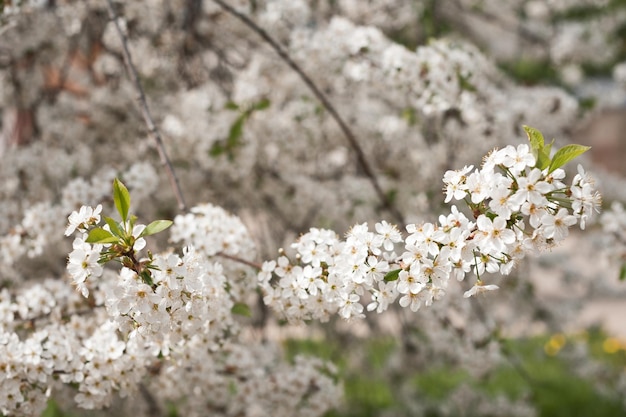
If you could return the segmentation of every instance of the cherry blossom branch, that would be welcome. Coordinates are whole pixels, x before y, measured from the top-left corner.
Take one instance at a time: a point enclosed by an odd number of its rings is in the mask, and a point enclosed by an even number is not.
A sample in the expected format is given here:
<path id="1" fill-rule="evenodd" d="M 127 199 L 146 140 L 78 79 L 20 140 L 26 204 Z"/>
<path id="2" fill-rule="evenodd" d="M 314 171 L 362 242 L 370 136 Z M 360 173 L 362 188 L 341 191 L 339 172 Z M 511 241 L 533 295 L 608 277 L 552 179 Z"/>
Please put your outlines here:
<path id="1" fill-rule="evenodd" d="M 224 10 L 238 19 L 242 22 L 269 44 L 272 48 L 287 65 L 296 72 L 310 90 L 326 109 L 339 126 L 350 145 L 356 154 L 359 165 L 369 180 L 382 204 L 393 216 L 402 229 L 405 223 L 404 218 L 402 214 L 393 203 L 390 196 L 384 192 L 371 166 L 368 161 L 362 148 L 356 136 L 349 127 L 329 100 L 306 73 L 290 56 L 284 48 L 263 29 L 247 16 L 241 13 L 228 4 L 221 0 L 212 0 Z"/>
<path id="2" fill-rule="evenodd" d="M 110 18 L 114 24 L 122 45 L 122 50 L 127 70 L 137 93 L 137 100 L 141 109 L 142 114 L 150 135 L 154 139 L 159 155 L 162 164 L 166 170 L 170 184 L 174 192 L 180 210 L 184 212 L 187 208 L 178 180 L 173 167 L 166 152 L 160 132 L 155 123 L 150 111 L 146 98 L 145 93 L 140 81 L 136 68 L 133 63 L 131 55 L 128 46 L 127 38 L 119 25 L 118 18 L 113 5 L 112 0 L 106 0 Z"/>

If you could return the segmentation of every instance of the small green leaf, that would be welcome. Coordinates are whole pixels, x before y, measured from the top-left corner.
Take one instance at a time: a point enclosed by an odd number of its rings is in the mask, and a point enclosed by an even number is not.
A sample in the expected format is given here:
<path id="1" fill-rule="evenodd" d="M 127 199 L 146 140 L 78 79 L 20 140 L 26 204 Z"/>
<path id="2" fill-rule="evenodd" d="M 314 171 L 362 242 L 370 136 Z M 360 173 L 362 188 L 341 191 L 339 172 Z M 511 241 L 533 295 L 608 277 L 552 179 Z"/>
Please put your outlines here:
<path id="1" fill-rule="evenodd" d="M 537 157 L 538 151 L 543 149 L 545 141 L 542 133 L 538 130 L 529 126 L 524 125 L 523 127 L 528 137 L 533 154 Z"/>
<path id="2" fill-rule="evenodd" d="M 536 152 L 532 152 L 537 160 L 535 163 L 535 168 L 539 168 L 542 171 L 550 166 L 550 148 L 545 147 L 540 149 L 539 148 Z"/>
<path id="3" fill-rule="evenodd" d="M 136 222 L 138 218 L 136 215 L 131 215 L 129 218 L 129 230 L 132 234 L 132 231 Z"/>
<path id="4" fill-rule="evenodd" d="M 226 146 L 227 150 L 232 150 L 239 144 L 239 140 L 243 133 L 243 128 L 246 117 L 245 114 L 237 118 L 237 119 L 230 128 Z"/>
<path id="5" fill-rule="evenodd" d="M 121 217 L 123 222 L 126 222 L 130 206 L 130 195 L 127 188 L 125 186 L 120 180 L 116 178 L 113 184 L 114 203 Z"/>
<path id="6" fill-rule="evenodd" d="M 119 241 L 119 238 L 114 236 L 108 231 L 102 228 L 97 227 L 90 231 L 86 240 L 87 243 L 99 244 L 110 243 L 114 243 Z"/>
<path id="7" fill-rule="evenodd" d="M 619 280 L 622 281 L 626 280 L 626 263 L 625 263 L 623 264 L 622 264 L 619 275 Z"/>
<path id="8" fill-rule="evenodd" d="M 402 270 L 403 269 L 397 269 L 395 270 L 389 271 L 384 277 L 384 281 L 387 282 L 398 280 L 399 274 Z"/>
<path id="9" fill-rule="evenodd" d="M 415 109 L 411 108 L 412 107 L 408 107 L 402 110 L 402 118 L 406 121 L 409 126 L 414 126 L 417 122 L 417 117 Z"/>
<path id="10" fill-rule="evenodd" d="M 535 167 L 541 170 L 543 170 L 549 166 L 551 161 L 549 154 L 549 153 L 545 152 L 546 148 L 543 149 L 538 151 L 536 156 L 536 160 Z"/>
<path id="11" fill-rule="evenodd" d="M 252 110 L 262 110 L 267 109 L 270 105 L 271 103 L 269 99 L 265 98 L 253 105 Z"/>
<path id="12" fill-rule="evenodd" d="M 225 109 L 232 110 L 237 110 L 239 109 L 239 105 L 232 101 L 226 102 Z"/>
<path id="13" fill-rule="evenodd" d="M 141 278 L 144 283 L 150 286 L 153 286 L 154 284 L 153 280 L 152 279 L 150 271 L 146 270 L 145 270 L 141 272 L 140 275 Z"/>
<path id="14" fill-rule="evenodd" d="M 174 223 L 169 220 L 157 220 L 150 223 L 142 232 L 139 237 L 147 236 L 155 234 L 160 232 L 170 227 Z"/>
<path id="15" fill-rule="evenodd" d="M 579 103 L 581 110 L 583 110 L 587 111 L 592 110 L 596 107 L 597 103 L 597 99 L 592 97 L 586 97 L 588 98 L 583 98 L 579 99 Z"/>
<path id="16" fill-rule="evenodd" d="M 568 162 L 579 156 L 585 152 L 590 149 L 590 147 L 581 145 L 571 144 L 565 146 L 557 151 L 552 160 L 550 164 L 548 172 L 550 173 L 564 165 Z"/>
<path id="17" fill-rule="evenodd" d="M 115 220 L 110 217 L 105 216 L 104 219 L 110 229 L 112 234 L 115 236 L 119 237 L 123 237 L 125 234 L 122 229 L 120 229 L 119 225 Z"/>
<path id="18" fill-rule="evenodd" d="M 209 151 L 209 155 L 212 157 L 218 157 L 219 155 L 223 154 L 225 150 L 221 143 L 219 142 L 215 142 Z"/>
<path id="19" fill-rule="evenodd" d="M 555 142 L 555 141 L 554 137 L 551 142 L 548 145 L 544 144 L 544 150 L 547 152 L 548 156 L 550 155 L 552 147 Z"/>
<path id="20" fill-rule="evenodd" d="M 476 92 L 478 91 L 476 87 L 470 82 L 471 75 L 466 77 L 464 76 L 459 72 L 457 75 L 458 83 L 462 90 L 464 90 L 472 92 Z"/>
<path id="21" fill-rule="evenodd" d="M 239 303 L 235 303 L 231 309 L 231 313 L 247 317 L 251 317 L 252 315 L 251 311 L 249 307 L 249 306 L 244 303 L 238 302 Z"/>
<path id="22" fill-rule="evenodd" d="M 393 204 L 396 202 L 398 194 L 398 190 L 396 189 L 391 189 L 386 193 L 387 201 L 390 203 L 388 204 Z"/>
<path id="23" fill-rule="evenodd" d="M 541 170 L 543 170 L 549 166 L 551 161 L 550 155 L 552 146 L 554 143 L 554 138 L 551 143 L 538 150 L 536 158 L 537 158 L 536 164 L 535 166 Z"/>

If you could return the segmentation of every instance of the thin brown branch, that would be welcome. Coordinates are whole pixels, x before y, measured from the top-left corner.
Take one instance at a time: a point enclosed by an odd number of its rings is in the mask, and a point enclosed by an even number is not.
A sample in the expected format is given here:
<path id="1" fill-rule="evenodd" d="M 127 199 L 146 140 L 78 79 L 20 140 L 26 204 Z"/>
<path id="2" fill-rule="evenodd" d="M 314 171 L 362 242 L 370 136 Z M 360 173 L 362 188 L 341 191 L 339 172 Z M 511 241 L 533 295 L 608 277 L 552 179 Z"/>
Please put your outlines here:
<path id="1" fill-rule="evenodd" d="M 138 384 L 139 391 L 144 399 L 148 408 L 148 414 L 152 416 L 159 417 L 164 415 L 159 405 L 157 400 L 150 390 L 142 383 Z"/>
<path id="2" fill-rule="evenodd" d="M 404 217 L 393 203 L 389 195 L 384 192 L 355 135 L 326 96 L 322 92 L 313 81 L 305 72 L 290 56 L 280 44 L 275 40 L 263 29 L 247 16 L 241 13 L 223 1 L 221 0 L 212 0 L 224 10 L 241 21 L 272 47 L 272 48 L 289 67 L 295 71 L 315 96 L 326 109 L 339 126 L 353 150 L 356 154 L 359 165 L 369 180 L 382 204 L 395 218 L 401 228 L 405 227 Z"/>
<path id="3" fill-rule="evenodd" d="M 236 256 L 230 255 L 223 252 L 220 252 L 215 255 L 238 263 L 240 263 L 246 265 L 255 269 L 260 270 L 262 269 L 262 265 L 261 265 L 257 263 L 240 258 Z"/>
<path id="4" fill-rule="evenodd" d="M 521 38 L 534 45 L 542 47 L 546 50 L 546 41 L 540 36 L 534 33 L 529 29 L 523 26 L 523 24 L 514 18 L 508 18 L 504 16 L 499 16 L 491 12 L 487 9 L 483 7 L 472 7 L 471 9 L 467 7 L 460 1 L 456 1 L 452 4 L 458 8 L 452 12 L 453 16 L 465 18 L 467 16 L 474 13 L 475 15 L 507 32 L 517 32 Z"/>
<path id="5" fill-rule="evenodd" d="M 131 78 L 137 93 L 137 100 L 141 109 L 144 120 L 148 129 L 149 133 L 155 141 L 161 162 L 166 170 L 170 183 L 181 211 L 186 211 L 187 209 L 178 180 L 168 156 L 166 152 L 160 132 L 155 123 L 150 111 L 146 98 L 145 93 L 140 81 L 136 68 L 133 63 L 132 59 L 128 46 L 127 38 L 119 25 L 118 18 L 113 5 L 112 0 L 107 0 L 107 4 L 109 15 L 115 26 L 117 32 L 121 41 L 123 54 L 128 73 Z"/>

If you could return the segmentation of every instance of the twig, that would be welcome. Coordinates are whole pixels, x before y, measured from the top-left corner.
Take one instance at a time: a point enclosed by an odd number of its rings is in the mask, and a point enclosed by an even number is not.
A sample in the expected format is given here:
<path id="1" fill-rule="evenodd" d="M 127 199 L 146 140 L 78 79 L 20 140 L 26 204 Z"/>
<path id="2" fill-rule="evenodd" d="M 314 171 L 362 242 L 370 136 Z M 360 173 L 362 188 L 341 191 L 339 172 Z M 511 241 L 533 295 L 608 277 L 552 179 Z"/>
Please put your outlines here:
<path id="1" fill-rule="evenodd" d="M 152 416 L 158 417 L 164 415 L 155 397 L 150 391 L 143 383 L 139 383 L 138 386 L 140 392 L 145 401 L 148 408 L 148 414 Z"/>
<path id="2" fill-rule="evenodd" d="M 366 176 L 367 176 L 383 206 L 393 215 L 401 228 L 405 225 L 404 217 L 394 205 L 389 196 L 382 189 L 373 170 L 367 160 L 365 154 L 356 137 L 335 108 L 313 81 L 304 71 L 276 41 L 263 29 L 247 16 L 239 12 L 228 4 L 221 0 L 212 0 L 224 10 L 237 18 L 267 42 L 287 65 L 293 69 L 321 103 L 337 123 L 347 139 L 350 145 L 356 154 L 358 162 Z"/>
<path id="3" fill-rule="evenodd" d="M 168 156 L 165 150 L 161 135 L 156 125 L 149 109 L 144 91 L 140 81 L 136 68 L 133 63 L 128 46 L 126 36 L 119 25 L 118 18 L 113 5 L 112 0 L 107 0 L 109 15 L 114 24 L 121 41 L 124 60 L 129 74 L 135 87 L 137 94 L 137 98 L 147 127 L 150 134 L 154 139 L 162 164 L 165 168 L 172 188 L 181 211 L 186 211 L 187 209 L 178 180 Z"/>
<path id="4" fill-rule="evenodd" d="M 240 258 L 236 256 L 230 255 L 223 252 L 220 252 L 215 255 L 238 263 L 240 263 L 249 266 L 255 269 L 260 270 L 263 268 L 260 264 Z"/>
<path id="5" fill-rule="evenodd" d="M 474 13 L 490 23 L 493 24 L 506 31 L 510 31 L 515 30 L 519 35 L 530 43 L 547 49 L 545 44 L 545 40 L 531 31 L 520 23 L 508 21 L 482 7 L 473 7 L 470 9 L 466 7 L 459 1 L 455 1 L 454 4 L 461 10 L 457 10 L 457 15 L 465 17 L 467 14 Z"/>

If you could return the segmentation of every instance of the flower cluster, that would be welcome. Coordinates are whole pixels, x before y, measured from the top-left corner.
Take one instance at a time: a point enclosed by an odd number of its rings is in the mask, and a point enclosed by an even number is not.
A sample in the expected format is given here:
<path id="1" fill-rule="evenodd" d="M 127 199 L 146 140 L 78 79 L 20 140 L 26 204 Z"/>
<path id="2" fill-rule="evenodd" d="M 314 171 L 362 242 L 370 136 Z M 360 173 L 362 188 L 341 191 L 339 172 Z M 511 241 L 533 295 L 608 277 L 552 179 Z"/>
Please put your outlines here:
<path id="1" fill-rule="evenodd" d="M 200 333 L 219 337 L 227 331 L 233 332 L 236 327 L 231 312 L 234 301 L 226 290 L 226 278 L 219 263 L 212 263 L 191 248 L 186 248 L 182 258 L 174 254 L 155 256 L 153 262 L 155 269 L 152 274 L 152 286 L 147 284 L 132 270 L 128 268 L 122 269 L 116 282 L 108 288 L 106 299 L 107 310 L 119 329 L 128 334 L 130 339 L 139 338 L 146 346 L 150 345 L 155 354 L 168 355 L 170 350 L 180 342 Z"/>
<path id="2" fill-rule="evenodd" d="M 283 254 L 277 261 L 266 262 L 258 277 L 265 294 L 264 301 L 292 321 L 318 319 L 327 321 L 331 314 L 337 313 L 344 318 L 363 317 L 363 297 L 368 293 L 370 301 L 366 308 L 381 313 L 398 298 L 401 306 L 417 311 L 422 305 L 428 306 L 445 295 L 451 276 L 460 281 L 472 270 L 477 276 L 476 284 L 464 294 L 468 297 L 483 291 L 498 289 L 496 285 L 484 285 L 483 278 L 485 272 L 507 274 L 528 252 L 539 252 L 567 238 L 569 227 L 578 222 L 583 229 L 586 221 L 600 205 L 600 197 L 593 187 L 593 182 L 580 166 L 570 186 L 565 186 L 565 171 L 557 167 L 566 160 L 559 157 L 567 152 L 557 153 L 548 166 L 543 169 L 536 167 L 541 164 L 529 145 L 523 144 L 516 147 L 509 146 L 486 155 L 481 170 L 468 166 L 456 171 L 448 171 L 444 176 L 446 202 L 463 199 L 471 209 L 474 219 L 470 220 L 453 205 L 449 214 L 439 216 L 439 224 L 427 223 L 407 225 L 408 236 L 403 239 L 396 227 L 385 222 L 377 223 L 373 233 L 365 224 L 354 226 L 343 241 L 332 231 L 312 229 L 292 245 L 297 254 L 293 261 Z M 398 256 L 394 251 L 400 241 L 404 251 Z M 543 153 L 543 138 L 538 150 Z"/>
<path id="3" fill-rule="evenodd" d="M 213 256 L 220 253 L 234 256 L 244 254 L 251 258 L 255 257 L 255 246 L 249 235 L 247 230 L 239 218 L 228 213 L 223 208 L 209 204 L 203 204 L 191 208 L 188 214 L 176 216 L 171 232 L 170 240 L 174 242 L 183 242 L 188 245 L 192 245 L 198 251 L 207 256 Z"/>
<path id="4" fill-rule="evenodd" d="M 107 225 L 99 228 L 101 206 L 94 208 L 84 206 L 70 215 L 66 236 L 78 231 L 82 236 L 75 239 L 73 245 L 74 249 L 68 258 L 67 269 L 75 285 L 86 298 L 89 294 L 87 279 L 101 277 L 104 271 L 102 265 L 116 259 L 123 265 L 115 282 L 104 281 L 99 287 L 105 291 L 105 306 L 117 329 L 128 335 L 128 340 L 139 339 L 142 344 L 154 350 L 154 355 L 169 355 L 170 348 L 198 333 L 213 334 L 219 337 L 221 332 L 232 331 L 235 324 L 231 316 L 231 310 L 234 304 L 233 296 L 228 292 L 222 264 L 210 262 L 204 253 L 197 254 L 192 246 L 184 248 L 182 257 L 172 253 L 160 255 L 149 254 L 145 259 L 138 256 L 146 246 L 145 236 L 157 233 L 169 227 L 173 222 L 158 219 L 148 225 L 136 224 L 136 217 L 129 213 L 131 201 L 129 193 L 124 184 L 116 179 L 113 183 L 114 202 L 122 220 L 118 222 L 109 217 L 104 217 Z M 234 230 L 228 229 L 234 238 L 238 237 Z M 90 279 L 89 284 L 93 286 L 99 284 Z M 223 235 L 216 233 L 217 238 Z"/>
<path id="5" fill-rule="evenodd" d="M 138 384 L 145 383 L 159 394 L 158 402 L 164 408 L 167 401 L 175 401 L 189 415 L 206 415 L 207 406 L 221 416 L 235 416 L 246 410 L 253 412 L 280 410 L 279 416 L 320 415 L 338 404 L 340 393 L 331 365 L 313 359 L 298 359 L 293 365 L 279 364 L 275 345 L 238 341 L 232 332 L 227 339 L 216 340 L 214 329 L 223 328 L 222 321 L 231 322 L 230 315 L 210 319 L 204 309 L 216 312 L 212 302 L 197 300 L 204 308 L 178 309 L 175 315 L 183 321 L 169 324 L 179 328 L 179 332 L 170 331 L 163 325 L 164 335 L 150 335 L 150 324 L 139 326 L 144 305 L 129 310 L 125 317 L 117 310 L 90 307 L 86 300 L 58 280 L 47 280 L 14 297 L 5 288 L 0 294 L 0 315 L 2 319 L 0 331 L 0 411 L 3 415 L 22 416 L 36 416 L 41 414 L 49 397 L 59 398 L 68 393 L 80 408 L 97 409 L 109 406 L 116 395 L 123 397 L 136 395 Z M 129 281 L 119 282 L 119 275 L 105 273 L 103 277 L 110 281 L 104 290 L 94 289 L 94 298 L 110 301 L 109 293 Z M 168 352 L 160 341 L 175 334 L 188 335 L 188 340 L 179 337 Z M 205 315 L 202 329 L 191 329 L 192 314 Z M 307 401 L 315 398 L 316 404 L 311 407 Z M 136 324 L 128 327 L 128 321 L 135 319 Z M 185 260 L 199 259 L 188 254 Z M 141 301 L 142 296 L 136 296 L 133 302 Z M 256 392 L 260 397 L 247 395 Z M 167 268 L 161 264 L 165 275 Z M 115 311 L 117 318 L 110 317 Z M 120 307 L 127 299 L 119 302 Z"/>
<path id="6" fill-rule="evenodd" d="M 229 259 L 233 257 L 250 261 L 254 260 L 256 255 L 256 247 L 254 242 L 245 226 L 238 217 L 228 213 L 223 208 L 208 204 L 201 204 L 191 208 L 189 213 L 176 216 L 170 234 L 170 241 L 189 247 L 193 247 L 195 252 L 206 259 L 218 259 L 224 270 L 224 274 L 230 277 L 228 285 L 229 293 L 238 300 L 243 300 L 255 290 L 255 281 L 249 278 L 250 267 Z"/>
<path id="7" fill-rule="evenodd" d="M 138 345 L 131 342 L 126 343 L 120 339 L 114 326 L 106 322 L 106 316 L 101 309 L 92 310 L 84 300 L 67 286 L 57 280 L 47 280 L 13 296 L 5 288 L 0 295 L 0 308 L 3 326 L 0 330 L 0 344 L 2 376 L 0 384 L 0 411 L 5 415 L 27 416 L 40 415 L 51 392 L 65 384 L 76 385 L 75 402 L 84 408 L 100 408 L 110 403 L 114 392 L 135 384 L 138 376 L 143 373 L 144 361 L 140 359 Z M 80 316 L 80 310 L 92 313 L 87 320 Z"/>
<path id="8" fill-rule="evenodd" d="M 159 401 L 175 400 L 192 395 L 180 407 L 195 416 L 208 408 L 227 416 L 249 413 L 262 413 L 272 410 L 280 415 L 320 415 L 337 404 L 340 397 L 331 367 L 321 361 L 300 359 L 293 365 L 283 365 L 273 371 L 275 385 L 264 382 L 267 369 L 276 360 L 269 355 L 265 364 L 257 361 L 266 354 L 267 346 L 238 342 L 239 325 L 234 317 L 238 296 L 246 293 L 246 285 L 240 284 L 241 278 L 227 282 L 222 264 L 210 258 L 222 252 L 234 257 L 251 245 L 247 232 L 239 220 L 222 209 L 208 205 L 193 208 L 189 216 L 178 216 L 172 239 L 198 243 L 202 250 L 197 252 L 193 246 L 184 247 L 182 256 L 168 252 L 140 258 L 139 254 L 146 246 L 145 236 L 164 230 L 171 222 L 158 220 L 147 225 L 135 224 L 136 218 L 129 214 L 130 198 L 124 184 L 114 180 L 114 202 L 123 221 L 117 222 L 105 216 L 106 225 L 99 228 L 101 207 L 84 206 L 70 215 L 66 234 L 79 233 L 67 263 L 68 274 L 86 298 L 92 289 L 94 300 L 105 307 L 106 315 L 100 314 L 100 326 L 78 330 L 78 335 L 70 334 L 73 324 L 56 331 L 72 341 L 68 348 L 78 354 L 70 358 L 60 352 L 56 355 L 63 363 L 52 362 L 47 367 L 61 373 L 60 382 L 77 386 L 74 402 L 83 409 L 108 407 L 116 391 L 124 396 L 136 389 L 148 372 L 153 372 L 151 385 L 165 394 Z M 103 264 L 117 259 L 123 265 L 119 273 L 103 268 Z M 201 386 L 214 392 L 208 398 L 197 389 Z M 320 400 L 319 406 L 310 406 L 303 398 Z M 14 410 L 18 405 L 8 404 L 4 410 Z M 282 371 L 285 377 L 275 379 Z"/>

